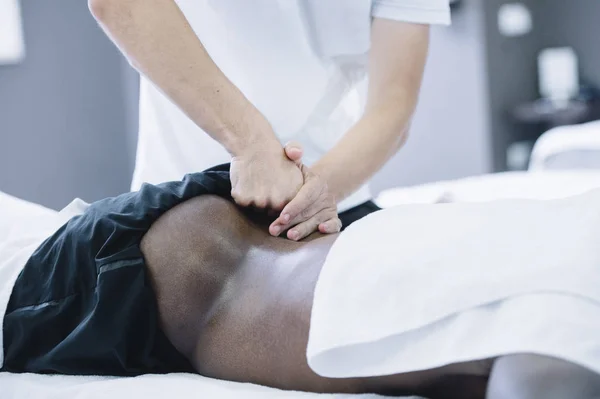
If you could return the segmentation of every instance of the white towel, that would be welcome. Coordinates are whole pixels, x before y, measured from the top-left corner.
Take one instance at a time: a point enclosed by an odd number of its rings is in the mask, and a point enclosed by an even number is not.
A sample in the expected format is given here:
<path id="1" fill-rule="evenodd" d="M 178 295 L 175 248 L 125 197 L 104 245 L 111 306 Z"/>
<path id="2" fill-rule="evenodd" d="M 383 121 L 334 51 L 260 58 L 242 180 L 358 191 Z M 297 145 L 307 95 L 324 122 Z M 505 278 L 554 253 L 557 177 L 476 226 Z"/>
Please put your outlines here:
<path id="1" fill-rule="evenodd" d="M 353 225 L 338 239 L 329 254 L 316 286 L 307 356 L 310 366 L 319 374 L 331 377 L 367 376 L 391 374 L 438 367 L 447 364 L 518 352 L 530 352 L 556 356 L 600 371 L 600 212 L 600 189 L 579 196 L 552 201 L 510 200 L 472 204 L 406 205 L 388 209 L 372 215 Z"/>

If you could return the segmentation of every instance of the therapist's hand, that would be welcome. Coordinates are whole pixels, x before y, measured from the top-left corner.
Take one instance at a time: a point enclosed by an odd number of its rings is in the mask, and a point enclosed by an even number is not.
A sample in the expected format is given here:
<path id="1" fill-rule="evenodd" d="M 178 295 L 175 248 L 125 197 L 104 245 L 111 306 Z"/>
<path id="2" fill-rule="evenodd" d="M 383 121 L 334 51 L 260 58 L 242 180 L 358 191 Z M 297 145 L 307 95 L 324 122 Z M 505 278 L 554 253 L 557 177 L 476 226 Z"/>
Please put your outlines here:
<path id="1" fill-rule="evenodd" d="M 302 164 L 302 148 L 297 144 L 291 143 L 285 146 L 285 152 L 289 159 L 294 161 L 302 172 L 304 184 L 292 201 L 287 204 L 279 216 L 269 227 L 270 234 L 277 236 L 287 229 L 287 238 L 296 241 L 304 238 L 316 231 L 327 234 L 336 233 L 341 230 L 342 225 L 337 212 L 337 203 L 335 199 L 329 192 L 325 181 L 308 167 Z"/>
<path id="2" fill-rule="evenodd" d="M 244 207 L 253 206 L 257 208 L 268 209 L 280 211 L 294 198 L 301 188 L 304 182 L 303 174 L 296 163 L 288 158 L 283 148 L 279 145 L 270 147 L 264 146 L 249 149 L 244 153 L 231 159 L 230 176 L 232 188 L 231 195 L 237 204 Z"/>

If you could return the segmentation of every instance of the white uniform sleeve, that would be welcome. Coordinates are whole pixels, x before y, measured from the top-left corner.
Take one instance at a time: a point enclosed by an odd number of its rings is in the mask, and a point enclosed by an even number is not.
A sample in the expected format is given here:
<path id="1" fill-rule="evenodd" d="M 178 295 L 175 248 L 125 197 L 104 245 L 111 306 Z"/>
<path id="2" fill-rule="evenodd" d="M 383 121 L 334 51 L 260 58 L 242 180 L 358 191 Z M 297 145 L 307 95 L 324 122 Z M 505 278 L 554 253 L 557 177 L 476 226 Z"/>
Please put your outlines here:
<path id="1" fill-rule="evenodd" d="M 432 24 L 449 25 L 451 20 L 449 0 L 373 0 L 372 7 L 372 16 L 378 18 L 383 18 L 406 22 L 425 24 Z"/>

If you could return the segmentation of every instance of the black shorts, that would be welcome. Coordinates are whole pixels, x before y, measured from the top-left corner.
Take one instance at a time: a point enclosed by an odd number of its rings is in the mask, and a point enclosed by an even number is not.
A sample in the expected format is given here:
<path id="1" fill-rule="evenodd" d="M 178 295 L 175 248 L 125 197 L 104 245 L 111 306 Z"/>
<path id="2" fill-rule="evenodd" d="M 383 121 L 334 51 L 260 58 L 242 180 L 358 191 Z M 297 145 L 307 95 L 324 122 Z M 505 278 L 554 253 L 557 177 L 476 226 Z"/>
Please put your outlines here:
<path id="1" fill-rule="evenodd" d="M 4 319 L 4 365 L 2 371 L 64 374 L 73 375 L 107 375 L 130 376 L 149 373 L 160 373 L 193 371 L 191 365 L 170 343 L 160 329 L 156 301 L 148 276 L 140 246 L 141 239 L 155 221 L 168 210 L 187 200 L 200 195 L 212 194 L 231 199 L 228 163 L 200 173 L 187 175 L 183 180 L 156 185 L 144 185 L 139 191 L 95 202 L 81 215 L 71 219 L 49 238 L 34 252 L 16 281 Z M 352 209 L 345 219 L 345 225 L 375 209 L 370 205 L 362 205 L 363 210 Z"/>

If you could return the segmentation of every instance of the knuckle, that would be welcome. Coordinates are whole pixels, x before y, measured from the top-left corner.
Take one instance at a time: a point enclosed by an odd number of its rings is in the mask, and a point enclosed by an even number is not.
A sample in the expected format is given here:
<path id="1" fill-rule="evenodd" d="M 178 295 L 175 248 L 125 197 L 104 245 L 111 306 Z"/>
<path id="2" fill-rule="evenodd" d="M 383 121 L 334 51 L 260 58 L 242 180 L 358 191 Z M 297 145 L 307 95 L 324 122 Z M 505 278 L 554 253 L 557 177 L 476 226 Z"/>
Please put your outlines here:
<path id="1" fill-rule="evenodd" d="M 249 200 L 246 196 L 239 194 L 241 193 L 235 192 L 237 193 L 232 193 L 232 196 L 234 200 L 236 203 L 237 204 L 241 206 L 246 206 L 250 204 Z"/>
<path id="2" fill-rule="evenodd" d="M 323 219 L 322 222 L 327 223 L 331 223 L 329 224 L 335 225 L 335 221 L 337 218 L 337 214 L 334 214 L 330 212 L 327 212 L 323 214 L 322 219 Z"/>
<path id="3" fill-rule="evenodd" d="M 295 229 L 299 234 L 300 237 L 304 237 L 310 233 L 310 228 L 307 224 L 303 224 L 298 226 Z"/>
<path id="4" fill-rule="evenodd" d="M 273 204 L 273 208 L 279 212 L 284 213 L 286 209 L 286 205 L 287 205 L 285 201 L 276 201 L 274 205 Z"/>
<path id="5" fill-rule="evenodd" d="M 336 219 L 334 226 L 335 232 L 340 232 L 342 228 L 342 223 L 340 219 Z"/>
<path id="6" fill-rule="evenodd" d="M 306 211 L 310 204 L 309 202 L 308 202 L 304 199 L 296 199 L 290 203 L 291 207 L 289 207 L 293 210 L 295 214 L 299 215 L 304 212 Z"/>
<path id="7" fill-rule="evenodd" d="M 342 226 L 341 220 L 340 220 L 336 217 L 329 219 L 322 224 L 325 226 L 325 230 L 329 233 L 336 233 L 340 231 Z"/>
<path id="8" fill-rule="evenodd" d="M 254 205 L 259 208 L 263 208 L 267 206 L 267 200 L 266 198 L 262 196 L 257 196 L 253 201 Z"/>
<path id="9" fill-rule="evenodd" d="M 314 219 L 316 222 L 321 223 L 325 222 L 330 219 L 325 211 L 321 210 L 320 211 L 314 214 L 311 219 Z"/>
<path id="10" fill-rule="evenodd" d="M 336 229 L 335 224 L 330 223 L 326 223 L 325 225 L 324 223 L 324 232 L 329 234 L 337 232 L 336 231 Z"/>
<path id="11" fill-rule="evenodd" d="M 313 216 L 314 216 L 312 211 L 310 208 L 306 208 L 300 212 L 299 217 L 305 221 L 306 221 L 312 217 Z"/>
<path id="12" fill-rule="evenodd" d="M 282 212 L 283 213 L 287 213 L 290 217 L 290 221 L 292 221 L 299 216 L 299 212 L 294 202 L 291 202 L 285 206 Z"/>
<path id="13" fill-rule="evenodd" d="M 298 211 L 304 210 L 314 205 L 316 199 L 311 191 L 307 191 L 302 194 L 302 197 L 299 197 L 296 204 L 298 209 Z"/>
<path id="14" fill-rule="evenodd" d="M 305 237 L 318 230 L 319 223 L 304 223 L 300 231 L 301 235 L 301 237 Z"/>
<path id="15" fill-rule="evenodd" d="M 287 204 L 287 202 L 285 198 L 283 198 L 283 196 L 278 195 L 273 198 L 272 203 L 273 208 L 279 210 L 283 209 Z"/>

